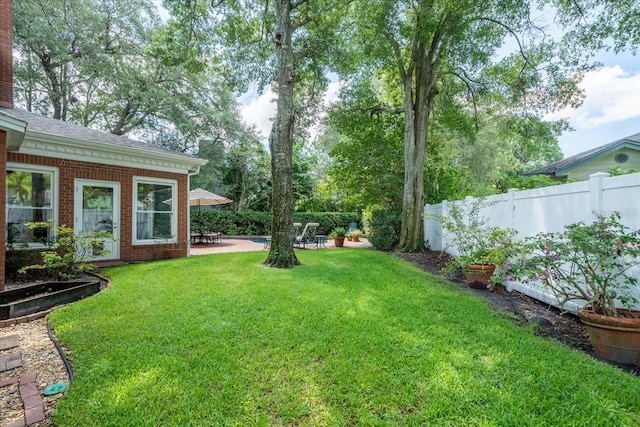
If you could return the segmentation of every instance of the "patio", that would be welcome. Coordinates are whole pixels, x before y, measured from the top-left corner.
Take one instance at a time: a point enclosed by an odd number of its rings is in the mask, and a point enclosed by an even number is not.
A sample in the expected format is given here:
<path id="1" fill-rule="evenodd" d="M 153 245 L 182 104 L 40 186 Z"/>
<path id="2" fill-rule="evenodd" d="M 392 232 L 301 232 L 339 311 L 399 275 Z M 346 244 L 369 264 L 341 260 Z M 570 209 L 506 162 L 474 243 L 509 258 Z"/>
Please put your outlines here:
<path id="1" fill-rule="evenodd" d="M 219 243 L 211 244 L 195 244 L 191 246 L 190 255 L 203 255 L 215 253 L 238 252 L 267 251 L 263 242 L 257 240 L 262 239 L 259 235 L 253 238 L 242 236 L 232 236 L 228 238 L 224 236 Z M 361 237 L 359 242 L 345 241 L 344 248 L 371 248 L 372 246 L 367 239 Z M 326 249 L 336 249 L 333 239 L 329 239 L 326 243 Z M 314 245 L 308 245 L 307 249 L 315 250 Z"/>

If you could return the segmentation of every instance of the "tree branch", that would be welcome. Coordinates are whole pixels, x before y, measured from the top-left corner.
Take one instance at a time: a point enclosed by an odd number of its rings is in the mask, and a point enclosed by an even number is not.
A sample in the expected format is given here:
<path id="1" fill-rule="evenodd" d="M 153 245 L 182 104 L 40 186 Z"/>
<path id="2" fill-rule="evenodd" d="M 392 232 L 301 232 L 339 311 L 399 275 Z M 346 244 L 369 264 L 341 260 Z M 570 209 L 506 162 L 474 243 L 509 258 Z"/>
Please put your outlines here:
<path id="1" fill-rule="evenodd" d="M 398 108 L 386 107 L 382 105 L 374 105 L 376 106 L 358 108 L 354 107 L 346 110 L 346 111 L 351 113 L 356 112 L 368 112 L 372 116 L 375 114 L 383 113 L 396 114 L 404 114 L 404 108 Z"/>
<path id="2" fill-rule="evenodd" d="M 477 107 L 476 95 L 474 90 L 470 83 L 470 82 L 479 83 L 467 77 L 468 75 L 465 70 L 461 69 L 462 75 L 454 71 L 449 72 L 456 77 L 464 83 L 467 88 L 468 92 L 471 94 L 473 107 L 474 111 L 474 119 L 476 131 L 476 133 L 479 129 L 479 115 Z"/>
<path id="3" fill-rule="evenodd" d="M 490 22 L 502 27 L 513 36 L 517 43 L 518 44 L 520 53 L 524 60 L 526 64 L 530 64 L 531 62 L 525 52 L 524 47 L 519 37 L 512 28 L 500 21 L 493 18 L 487 17 L 477 17 L 478 20 Z"/>

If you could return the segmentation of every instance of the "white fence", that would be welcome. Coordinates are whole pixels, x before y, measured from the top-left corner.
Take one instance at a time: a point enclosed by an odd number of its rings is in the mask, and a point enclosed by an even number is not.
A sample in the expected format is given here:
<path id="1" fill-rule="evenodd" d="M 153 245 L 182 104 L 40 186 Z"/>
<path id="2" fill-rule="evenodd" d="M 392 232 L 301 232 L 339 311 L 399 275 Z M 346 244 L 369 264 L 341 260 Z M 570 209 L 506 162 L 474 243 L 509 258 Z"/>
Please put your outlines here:
<path id="1" fill-rule="evenodd" d="M 612 177 L 606 173 L 598 173 L 590 176 L 590 180 L 568 184 L 523 191 L 511 190 L 507 193 L 488 197 L 480 210 L 480 217 L 487 219 L 487 225 L 515 229 L 519 238 L 536 235 L 541 232 L 555 232 L 563 230 L 565 225 L 581 221 L 592 222 L 598 213 L 606 215 L 618 210 L 621 214 L 621 223 L 633 229 L 640 229 L 640 173 Z M 449 244 L 446 233 L 441 228 L 439 218 L 447 216 L 450 203 L 470 202 L 475 199 L 469 197 L 463 201 L 452 202 L 444 201 L 438 204 L 424 206 L 424 217 L 425 240 L 432 250 L 443 250 L 453 255 L 457 255 L 456 248 Z M 516 282 L 504 283 L 509 291 L 515 290 L 547 303 L 558 306 L 558 301 L 549 291 L 539 284 L 524 284 Z M 580 304 L 566 303 L 564 309 L 575 312 L 580 308 Z M 632 273 L 640 278 L 640 269 L 636 267 Z"/>

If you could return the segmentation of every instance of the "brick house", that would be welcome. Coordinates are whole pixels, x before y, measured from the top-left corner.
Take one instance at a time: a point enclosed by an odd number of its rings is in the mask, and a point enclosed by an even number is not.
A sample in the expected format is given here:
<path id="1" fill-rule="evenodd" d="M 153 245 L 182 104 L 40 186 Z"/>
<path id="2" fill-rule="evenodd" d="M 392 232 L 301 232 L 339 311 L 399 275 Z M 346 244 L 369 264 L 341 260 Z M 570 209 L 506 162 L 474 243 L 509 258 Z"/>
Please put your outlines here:
<path id="1" fill-rule="evenodd" d="M 194 157 L 123 137 L 56 120 L 13 108 L 12 31 L 11 0 L 0 0 L 0 169 L 0 217 L 5 218 L 6 233 L 0 233 L 0 291 L 4 286 L 7 238 L 22 246 L 33 248 L 43 246 L 42 241 L 51 235 L 51 229 L 31 230 L 23 225 L 29 221 L 49 221 L 52 225 L 67 225 L 80 232 L 106 230 L 114 233 L 115 239 L 105 243 L 111 254 L 96 259 L 96 261 L 142 261 L 167 257 L 167 249 L 179 247 L 183 256 L 187 255 L 189 237 L 189 179 L 206 161 Z"/>

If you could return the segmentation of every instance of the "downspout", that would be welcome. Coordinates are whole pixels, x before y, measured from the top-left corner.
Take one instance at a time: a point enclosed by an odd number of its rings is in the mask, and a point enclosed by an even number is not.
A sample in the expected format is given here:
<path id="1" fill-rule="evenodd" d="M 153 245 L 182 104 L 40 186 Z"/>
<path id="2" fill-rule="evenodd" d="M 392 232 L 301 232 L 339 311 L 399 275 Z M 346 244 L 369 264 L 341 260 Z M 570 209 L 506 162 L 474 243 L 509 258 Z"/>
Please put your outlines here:
<path id="1" fill-rule="evenodd" d="M 201 165 L 197 165 L 195 170 L 189 171 L 187 175 L 187 198 L 186 202 L 187 222 L 187 236 L 188 240 L 187 247 L 187 257 L 191 256 L 191 232 L 190 209 L 189 193 L 190 189 L 190 180 L 192 176 L 199 174 Z"/>

